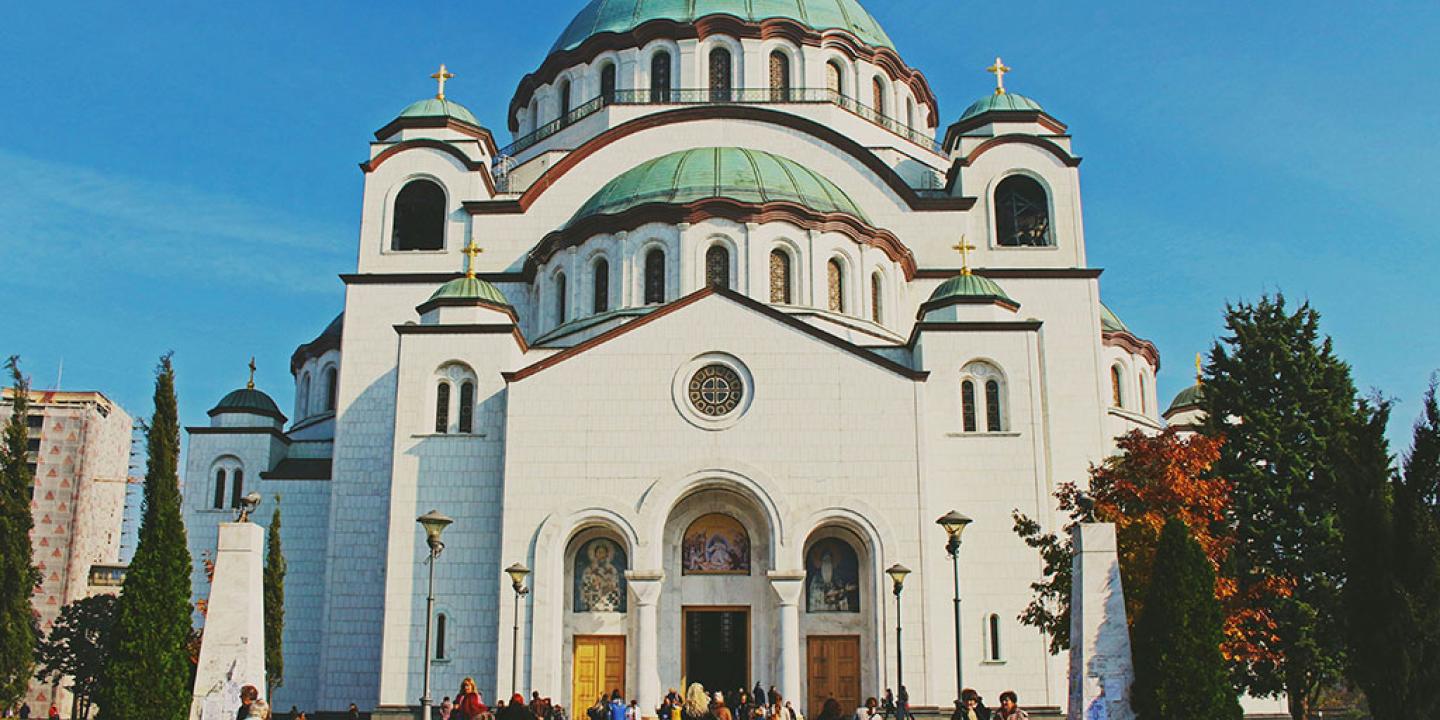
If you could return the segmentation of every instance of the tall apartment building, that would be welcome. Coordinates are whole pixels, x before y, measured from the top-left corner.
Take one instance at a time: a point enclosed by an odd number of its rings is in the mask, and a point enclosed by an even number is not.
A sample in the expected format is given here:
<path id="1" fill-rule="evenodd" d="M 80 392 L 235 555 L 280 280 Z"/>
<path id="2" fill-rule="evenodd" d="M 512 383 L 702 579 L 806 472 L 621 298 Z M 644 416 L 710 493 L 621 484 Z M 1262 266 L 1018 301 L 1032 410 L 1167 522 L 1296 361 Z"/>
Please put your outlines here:
<path id="1" fill-rule="evenodd" d="M 112 592 L 113 581 L 121 570 L 118 566 L 130 455 L 132 419 L 123 409 L 99 392 L 31 391 L 28 417 L 30 466 L 34 476 L 32 549 L 42 580 L 32 597 L 41 632 L 48 632 L 65 604 L 99 592 Z M 54 685 L 33 680 L 26 696 L 33 717 L 43 717 L 52 704 L 68 717 L 71 698 L 63 680 Z M 0 397 L 0 417 L 10 417 L 14 391 L 7 388 Z M 99 577 L 99 587 L 91 588 L 92 577 Z M 91 573 L 96 565 L 104 570 L 97 575 Z"/>

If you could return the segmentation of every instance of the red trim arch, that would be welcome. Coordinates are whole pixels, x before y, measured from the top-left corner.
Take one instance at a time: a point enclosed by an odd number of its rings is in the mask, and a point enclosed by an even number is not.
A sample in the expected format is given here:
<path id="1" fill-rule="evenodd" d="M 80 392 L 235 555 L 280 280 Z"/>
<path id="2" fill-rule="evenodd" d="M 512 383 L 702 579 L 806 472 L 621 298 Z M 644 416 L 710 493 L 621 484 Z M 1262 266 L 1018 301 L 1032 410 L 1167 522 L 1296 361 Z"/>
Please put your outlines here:
<path id="1" fill-rule="evenodd" d="M 1156 373 L 1160 370 L 1160 359 L 1158 351 L 1154 344 L 1147 340 L 1139 338 L 1128 332 L 1120 331 L 1102 333 L 1102 344 L 1109 347 L 1117 347 L 1133 354 L 1142 356 L 1149 362 Z"/>
<path id="2" fill-rule="evenodd" d="M 1034 146 L 1051 154 L 1068 166 L 1073 167 L 1080 166 L 1081 158 L 1073 155 L 1051 140 L 1038 136 L 1022 134 L 1007 134 L 994 137 L 982 143 L 975 148 L 966 156 L 956 160 L 956 165 L 964 167 L 973 164 L 978 157 L 997 147 L 1010 144 L 1025 144 Z"/>
<path id="3" fill-rule="evenodd" d="M 367 174 L 374 171 L 390 158 L 406 150 L 421 148 L 438 150 L 455 158 L 469 171 L 480 172 L 490 195 L 494 195 L 496 191 L 489 167 L 486 163 L 473 160 L 458 148 L 451 144 L 440 140 L 422 138 L 403 141 L 388 147 L 368 161 L 360 163 L 360 168 Z"/>

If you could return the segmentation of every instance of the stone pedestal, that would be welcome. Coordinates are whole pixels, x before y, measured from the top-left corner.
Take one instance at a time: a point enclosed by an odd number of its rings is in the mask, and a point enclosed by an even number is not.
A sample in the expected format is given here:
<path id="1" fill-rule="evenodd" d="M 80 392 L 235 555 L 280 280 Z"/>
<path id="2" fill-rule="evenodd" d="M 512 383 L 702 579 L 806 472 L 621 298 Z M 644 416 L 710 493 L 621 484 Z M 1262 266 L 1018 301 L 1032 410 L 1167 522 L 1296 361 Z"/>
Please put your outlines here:
<path id="1" fill-rule="evenodd" d="M 1134 674 L 1114 525 L 1106 523 L 1083 523 L 1076 526 L 1072 535 L 1074 551 L 1071 608 L 1071 640 L 1067 720 L 1135 720 L 1129 697 Z"/>
<path id="2" fill-rule="evenodd" d="M 265 696 L 265 671 L 262 586 L 263 582 L 264 529 L 257 525 L 246 522 L 220 524 L 215 566 L 198 665 L 190 720 L 232 720 L 239 705 L 239 690 L 244 685 L 254 685 Z"/>

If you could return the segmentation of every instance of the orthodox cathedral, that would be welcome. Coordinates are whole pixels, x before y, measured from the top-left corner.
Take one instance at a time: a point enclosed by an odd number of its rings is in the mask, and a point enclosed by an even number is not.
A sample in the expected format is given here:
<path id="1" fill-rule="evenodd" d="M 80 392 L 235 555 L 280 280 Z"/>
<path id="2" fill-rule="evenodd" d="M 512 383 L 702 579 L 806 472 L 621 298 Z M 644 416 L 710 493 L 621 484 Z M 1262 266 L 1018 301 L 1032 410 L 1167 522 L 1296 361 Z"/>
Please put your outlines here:
<path id="1" fill-rule="evenodd" d="M 272 704 L 309 710 L 401 710 L 419 705 L 428 650 L 436 702 L 472 675 L 489 698 L 533 689 L 575 709 L 616 688 L 650 714 L 668 688 L 772 686 L 809 716 L 830 696 L 848 708 L 903 683 L 914 706 L 950 706 L 960 681 L 991 697 L 1013 688 L 1026 706 L 1064 711 L 1067 664 L 1037 631 L 1017 622 L 1043 564 L 1011 529 L 1015 509 L 1057 526 L 1052 490 L 1112 452 L 1117 434 L 1164 427 L 1154 388 L 1159 353 L 1101 303 L 1100 270 L 1087 262 L 1076 155 L 1066 125 L 1035 101 L 1007 89 L 1003 62 L 993 63 L 994 84 L 959 114 L 942 115 L 928 82 L 857 0 L 592 0 L 567 24 L 540 66 L 520 80 L 506 114 L 507 146 L 446 91 L 443 65 L 437 95 L 411 104 L 376 131 L 365 161 L 357 266 L 344 274 L 344 312 L 293 354 L 294 400 L 286 410 L 252 384 L 220 399 L 205 426 L 190 427 L 184 485 L 197 600 L 206 598 L 217 528 L 249 492 L 280 497 L 288 562 L 284 681 Z M 451 519 L 433 566 L 434 611 L 427 615 L 431 550 L 417 517 L 435 510 Z M 946 533 L 965 530 L 954 568 Z M 974 521 L 945 528 L 936 522 L 952 510 Z M 1192 391 L 1172 411 L 1194 412 Z"/>

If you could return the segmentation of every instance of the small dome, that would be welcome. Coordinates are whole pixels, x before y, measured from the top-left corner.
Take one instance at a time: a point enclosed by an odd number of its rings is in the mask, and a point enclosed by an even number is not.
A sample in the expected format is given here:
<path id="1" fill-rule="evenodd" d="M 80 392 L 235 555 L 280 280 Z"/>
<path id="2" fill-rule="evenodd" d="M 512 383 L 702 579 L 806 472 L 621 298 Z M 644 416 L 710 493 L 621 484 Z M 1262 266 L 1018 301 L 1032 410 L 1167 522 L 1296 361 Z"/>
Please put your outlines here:
<path id="1" fill-rule="evenodd" d="M 1102 302 L 1100 305 L 1102 315 L 1101 322 L 1102 332 L 1131 332 L 1122 320 L 1107 306 Z"/>
<path id="2" fill-rule="evenodd" d="M 983 298 L 999 300 L 1018 305 L 1015 301 L 1008 296 L 998 284 L 991 279 L 970 273 L 962 273 L 951 278 L 936 288 L 930 297 L 929 302 L 935 302 L 952 298 Z"/>
<path id="3" fill-rule="evenodd" d="M 674 152 L 645 162 L 619 175 L 604 186 L 577 211 L 570 224 L 592 215 L 617 214 L 638 206 L 654 203 L 683 204 L 711 198 L 726 198 L 748 203 L 783 202 L 795 203 L 821 213 L 844 213 L 868 223 L 866 216 L 845 192 L 824 176 L 794 161 L 771 153 L 734 147 L 709 147 Z"/>
<path id="4" fill-rule="evenodd" d="M 209 417 L 227 413 L 244 413 L 272 417 L 283 423 L 286 419 L 274 401 L 264 392 L 251 388 L 242 388 L 233 391 L 223 397 L 217 405 L 208 412 Z"/>
<path id="5" fill-rule="evenodd" d="M 427 302 L 446 299 L 467 300 L 477 300 L 506 307 L 511 306 L 502 293 L 492 284 L 479 278 L 467 276 L 452 280 L 444 284 L 431 296 Z"/>
<path id="6" fill-rule="evenodd" d="M 1163 415 L 1167 416 L 1173 413 L 1186 409 L 1198 406 L 1203 400 L 1203 392 L 1202 385 L 1197 383 L 1182 390 L 1178 393 Z"/>
<path id="7" fill-rule="evenodd" d="M 438 117 L 449 118 L 478 127 L 482 127 L 472 112 L 458 103 L 447 99 L 429 98 L 412 103 L 400 113 L 399 118 L 434 118 Z"/>
<path id="8" fill-rule="evenodd" d="M 652 20 L 668 20 L 680 23 L 692 23 L 705 16 L 727 15 L 751 22 L 780 18 L 789 19 L 815 30 L 838 29 L 849 33 L 870 46 L 894 49 L 893 43 L 875 19 L 855 0 L 692 0 L 677 2 L 673 0 L 591 0 L 573 19 L 552 48 L 551 52 L 574 49 L 596 34 L 628 32 Z"/>
<path id="9" fill-rule="evenodd" d="M 991 93 L 970 105 L 963 113 L 959 121 L 963 121 L 989 112 L 1006 111 L 1027 111 L 1044 112 L 1043 108 L 1035 101 L 1025 96 L 1009 92 L 1002 93 Z"/>

